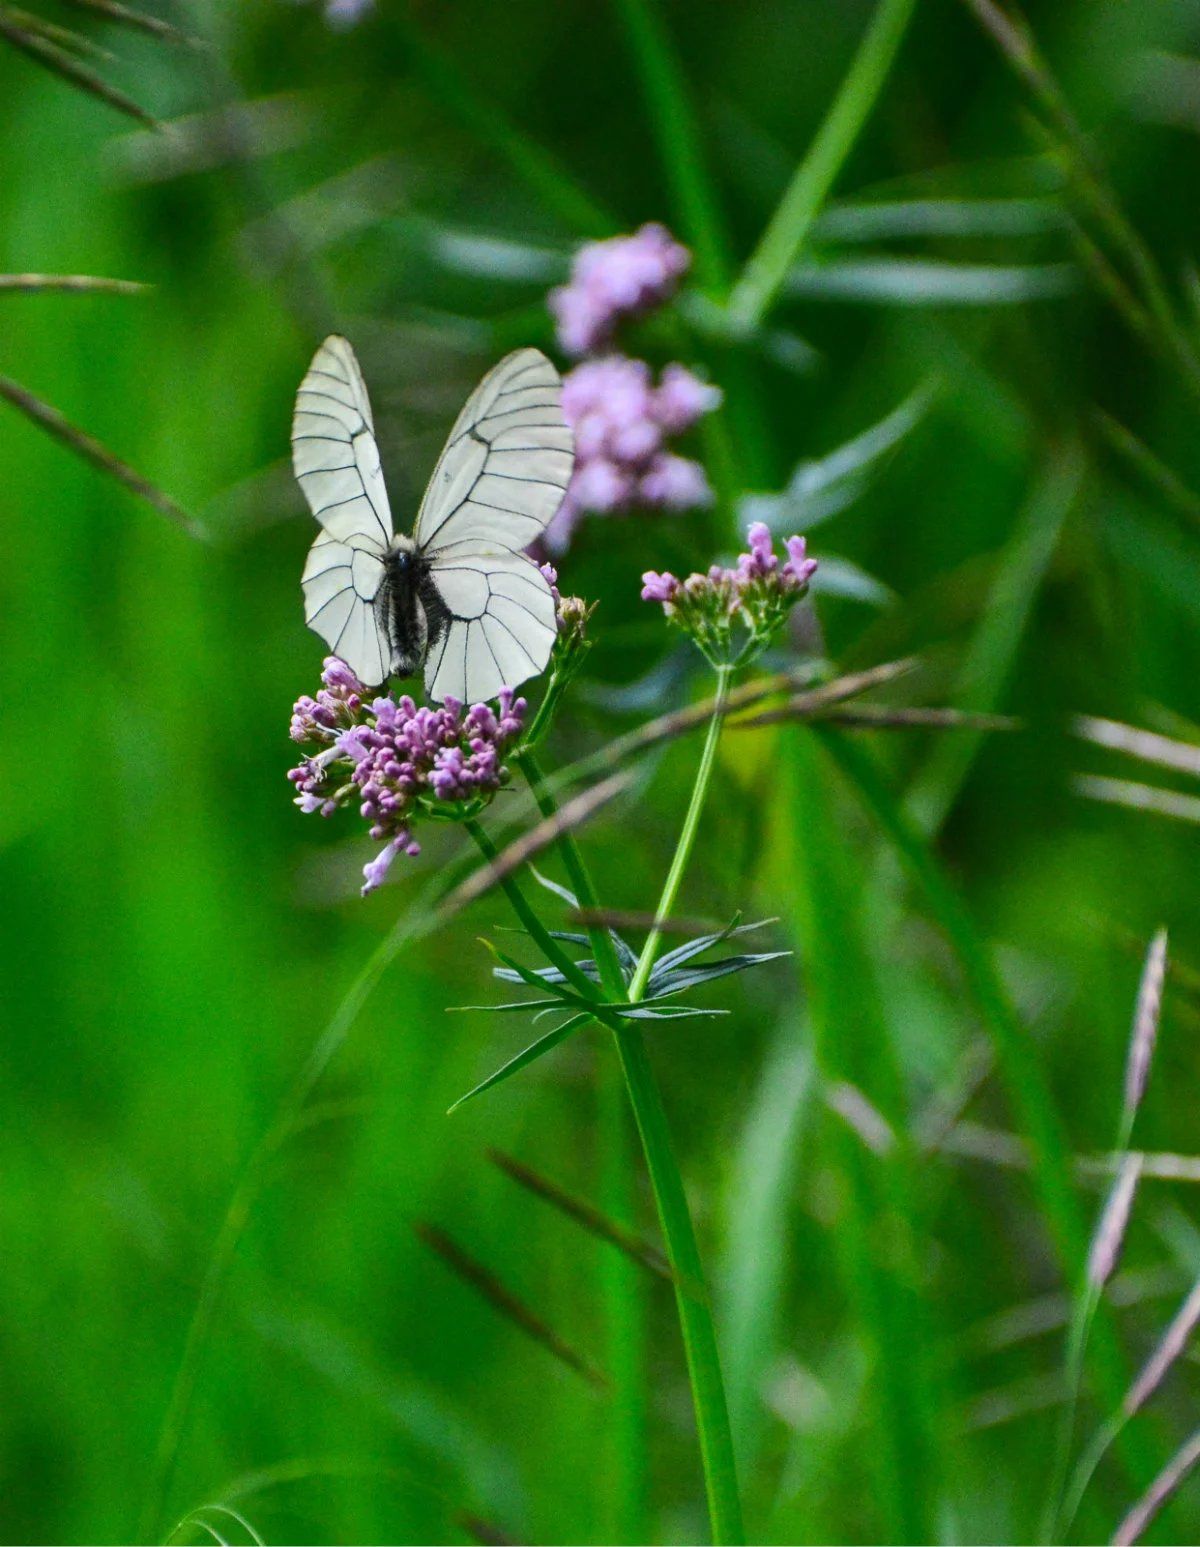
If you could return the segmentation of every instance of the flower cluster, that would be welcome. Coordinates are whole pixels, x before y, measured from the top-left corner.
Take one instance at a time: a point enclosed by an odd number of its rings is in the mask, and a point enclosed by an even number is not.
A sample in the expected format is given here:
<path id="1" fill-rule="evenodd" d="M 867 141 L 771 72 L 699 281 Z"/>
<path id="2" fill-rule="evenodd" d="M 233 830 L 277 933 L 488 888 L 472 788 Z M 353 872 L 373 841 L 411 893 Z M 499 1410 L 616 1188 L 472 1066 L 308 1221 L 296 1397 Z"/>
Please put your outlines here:
<path id="1" fill-rule="evenodd" d="M 681 511 L 711 504 L 712 493 L 701 465 L 667 450 L 667 438 L 684 433 L 721 403 L 721 392 L 678 363 L 666 366 L 657 385 L 649 366 L 642 361 L 614 355 L 580 363 L 563 381 L 563 411 L 575 434 L 576 468 L 563 501 L 544 538 L 554 553 L 564 550 L 584 512 L 614 513 L 636 508 Z"/>
<path id="2" fill-rule="evenodd" d="M 439 707 L 417 707 L 411 697 L 379 697 L 366 704 L 364 688 L 344 664 L 330 656 L 325 663 L 322 691 L 296 702 L 290 733 L 294 741 L 321 749 L 288 772 L 300 810 L 328 815 L 357 799 L 362 817 L 370 824 L 370 836 L 385 846 L 364 868 L 364 896 L 380 885 L 399 851 L 414 855 L 420 851 L 412 830 L 421 816 L 457 819 L 477 814 L 508 778 L 502 758 L 523 731 L 526 701 L 502 689 L 497 708 L 479 703 L 468 709 L 450 697 Z"/>
<path id="3" fill-rule="evenodd" d="M 781 563 L 774 550 L 770 530 L 758 521 L 748 528 L 748 551 L 739 555 L 732 570 L 714 564 L 705 575 L 694 574 L 681 581 L 670 573 L 646 572 L 643 576 L 642 600 L 661 603 L 669 620 L 686 631 L 714 665 L 745 664 L 768 646 L 793 606 L 803 597 L 818 563 L 806 556 L 805 538 L 793 535 L 785 540 L 787 558 Z M 734 644 L 737 633 L 745 636 L 735 653 Z"/>
<path id="4" fill-rule="evenodd" d="M 652 310 L 672 298 L 680 280 L 690 266 L 690 254 L 661 224 L 646 223 L 635 234 L 587 244 L 579 250 L 573 262 L 570 283 L 551 292 L 547 302 L 556 320 L 559 343 L 565 353 L 576 358 L 600 352 L 610 344 L 620 322 Z"/>
<path id="5" fill-rule="evenodd" d="M 569 284 L 552 291 L 548 299 L 563 351 L 580 362 L 564 379 L 563 410 L 575 433 L 576 467 L 562 505 L 544 536 L 551 552 L 563 552 L 584 513 L 621 513 L 636 509 L 683 511 L 712 503 L 712 493 L 701 465 L 667 450 L 668 439 L 684 433 L 721 403 L 721 393 L 678 363 L 666 366 L 657 384 L 647 363 L 611 351 L 619 325 L 643 316 L 671 300 L 690 264 L 690 253 L 662 226 L 651 222 L 632 235 L 584 245 L 575 256 Z"/>

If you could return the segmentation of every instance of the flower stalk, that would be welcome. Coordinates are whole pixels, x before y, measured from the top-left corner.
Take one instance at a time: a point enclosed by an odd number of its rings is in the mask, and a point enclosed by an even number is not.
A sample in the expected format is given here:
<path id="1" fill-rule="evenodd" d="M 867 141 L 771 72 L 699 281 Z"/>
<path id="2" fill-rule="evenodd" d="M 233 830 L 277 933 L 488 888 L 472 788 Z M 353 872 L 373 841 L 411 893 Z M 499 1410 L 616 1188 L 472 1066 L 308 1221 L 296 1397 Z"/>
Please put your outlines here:
<path id="1" fill-rule="evenodd" d="M 677 1310 L 692 1393 L 713 1541 L 718 1544 L 739 1543 L 744 1539 L 741 1508 L 726 1397 L 700 1255 L 665 1112 L 640 1027 L 624 1021 L 612 1028 L 628 1095 L 633 1111 L 674 1279 Z M 718 667 L 713 709 L 683 826 L 656 911 L 656 923 L 645 943 L 626 996 L 637 1003 L 643 996 L 662 943 L 662 926 L 673 910 L 696 839 L 713 772 L 733 666 Z M 595 895 L 573 838 L 564 834 L 563 860 L 582 904 L 595 907 Z M 552 814 L 555 804 L 530 753 L 516 757 L 544 814 Z M 596 959 L 605 982 L 604 958 L 597 948 Z"/>

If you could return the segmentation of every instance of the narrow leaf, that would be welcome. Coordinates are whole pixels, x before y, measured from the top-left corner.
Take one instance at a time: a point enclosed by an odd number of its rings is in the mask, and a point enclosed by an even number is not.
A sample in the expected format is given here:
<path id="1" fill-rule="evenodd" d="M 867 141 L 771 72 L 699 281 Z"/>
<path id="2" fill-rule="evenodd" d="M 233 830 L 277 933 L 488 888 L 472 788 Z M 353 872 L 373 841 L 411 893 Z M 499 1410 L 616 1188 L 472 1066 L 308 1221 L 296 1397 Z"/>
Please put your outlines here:
<path id="1" fill-rule="evenodd" d="M 673 1020 L 702 1017 L 707 1018 L 729 1015 L 729 1010 L 696 1007 L 674 1006 L 658 1009 L 642 1003 L 632 1005 L 613 1005 L 608 1007 L 612 1015 L 623 1019 L 638 1020 Z"/>
<path id="2" fill-rule="evenodd" d="M 570 890 L 541 873 L 531 864 L 529 868 L 535 879 L 543 888 L 551 892 L 565 902 L 570 908 L 578 909 L 579 905 L 578 899 Z"/>
<path id="3" fill-rule="evenodd" d="M 508 1079 L 543 1056 L 592 1019 L 591 1015 L 579 1014 L 572 1017 L 525 1048 L 485 1079 L 459 1098 L 448 1108 L 447 1115 L 451 1115 L 468 1101 Z"/>
<path id="4" fill-rule="evenodd" d="M 61 413 L 6 377 L 0 376 L 0 395 L 45 430 L 80 456 L 119 481 L 194 538 L 208 540 L 205 531 L 167 495 L 118 458 L 101 443 L 69 422 Z M 4 24 L 0 19 L 0 35 Z"/>
<path id="5" fill-rule="evenodd" d="M 785 285 L 787 295 L 807 299 L 915 306 L 988 306 L 1017 304 L 1067 295 L 1075 286 L 1076 271 L 1070 264 L 1020 265 L 966 264 L 914 258 L 877 258 L 810 263 L 792 270 Z"/>
<path id="6" fill-rule="evenodd" d="M 789 951 L 774 952 L 730 957 L 717 962 L 667 974 L 657 981 L 652 978 L 646 998 L 655 1002 L 685 991 L 693 987 L 744 971 L 755 966 L 790 957 L 793 953 Z"/>
<path id="7" fill-rule="evenodd" d="M 57 291 L 70 292 L 96 292 L 128 295 L 141 294 L 152 288 L 141 282 L 112 278 L 81 275 L 59 275 L 19 273 L 15 274 L 0 274 L 0 291 L 27 292 Z"/>
<path id="8" fill-rule="evenodd" d="M 185 34 L 171 24 L 157 17 L 130 8 L 113 0 L 65 0 L 65 2 L 119 24 L 141 31 L 165 41 L 199 48 L 204 46 L 200 41 Z"/>
<path id="9" fill-rule="evenodd" d="M 0 37 L 72 86 L 80 89 L 151 128 L 158 128 L 156 120 L 136 103 L 44 36 L 18 26 L 8 11 L 0 10 Z"/>
<path id="10" fill-rule="evenodd" d="M 502 1284 L 490 1270 L 471 1256 L 440 1228 L 425 1222 L 416 1222 L 413 1227 L 416 1234 L 456 1275 L 473 1288 L 497 1311 L 561 1362 L 573 1370 L 598 1389 L 607 1389 L 607 1378 L 591 1361 L 576 1351 L 545 1323 L 533 1310 Z"/>
<path id="11" fill-rule="evenodd" d="M 548 1202 L 596 1236 L 615 1246 L 636 1262 L 658 1276 L 673 1283 L 674 1279 L 669 1263 L 659 1248 L 603 1213 L 585 1200 L 567 1191 L 539 1172 L 499 1150 L 489 1149 L 488 1156 L 493 1164 L 521 1186 Z"/>
<path id="12" fill-rule="evenodd" d="M 561 1002 L 556 998 L 539 1000 L 535 999 L 505 1003 L 453 1006 L 446 1007 L 446 1013 L 465 1013 L 469 1012 L 492 1013 L 501 1013 L 539 1010 L 547 1007 L 558 1008 Z"/>

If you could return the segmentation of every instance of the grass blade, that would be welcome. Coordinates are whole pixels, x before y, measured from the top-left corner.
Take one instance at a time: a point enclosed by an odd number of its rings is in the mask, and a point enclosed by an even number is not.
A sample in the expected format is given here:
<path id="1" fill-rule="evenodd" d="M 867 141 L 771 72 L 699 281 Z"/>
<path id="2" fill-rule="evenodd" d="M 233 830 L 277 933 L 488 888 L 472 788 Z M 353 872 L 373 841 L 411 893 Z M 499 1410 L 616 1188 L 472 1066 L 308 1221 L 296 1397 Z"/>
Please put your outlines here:
<path id="1" fill-rule="evenodd" d="M 513 124 L 475 88 L 450 57 L 430 44 L 421 31 L 397 10 L 390 18 L 406 45 L 409 62 L 431 92 L 434 101 L 459 119 L 486 148 L 499 155 L 570 230 L 595 237 L 611 236 L 619 227 L 613 217 L 575 182 L 538 143 Z"/>
<path id="2" fill-rule="evenodd" d="M 552 1205 L 598 1238 L 612 1244 L 632 1261 L 668 1282 L 674 1283 L 674 1275 L 665 1256 L 659 1248 L 603 1213 L 585 1200 L 565 1190 L 539 1172 L 499 1150 L 489 1149 L 488 1156 L 492 1163 L 519 1185 Z"/>
<path id="3" fill-rule="evenodd" d="M 0 274 L 0 292 L 41 292 L 48 291 L 109 293 L 127 295 L 141 294 L 152 288 L 141 282 L 112 278 L 81 275 L 56 275 L 25 273 L 12 274 Z"/>
<path id="4" fill-rule="evenodd" d="M 116 0 L 64 0 L 68 4 L 109 21 L 140 31 L 162 40 L 197 48 L 205 46 L 163 19 L 127 7 Z"/>
<path id="5" fill-rule="evenodd" d="M 753 328 L 763 320 L 807 242 L 816 219 L 879 96 L 915 8 L 915 0 L 881 0 L 836 98 L 753 254 L 747 262 L 729 298 L 729 317 L 735 331 Z"/>
<path id="6" fill-rule="evenodd" d="M 1033 1178 L 1062 1270 L 1072 1287 L 1084 1270 L 1088 1244 L 1079 1207 L 1071 1189 L 1071 1165 L 1061 1122 L 1031 1045 L 988 951 L 956 891 L 946 878 L 922 831 L 891 796 L 870 755 L 840 732 L 815 725 L 811 731 L 827 749 L 880 826 L 925 898 L 960 962 L 968 990 L 994 1046 L 1009 1096 L 1029 1146 Z M 1105 1400 L 1115 1408 L 1126 1386 L 1125 1363 L 1104 1305 L 1100 1306 L 1093 1329 L 1090 1353 Z M 1139 1475 L 1146 1469 L 1141 1444 L 1127 1436 L 1124 1455 L 1132 1473 Z"/>
<path id="7" fill-rule="evenodd" d="M 654 0 L 614 0 L 622 20 L 646 100 L 650 130 L 657 137 L 659 152 L 684 235 L 694 251 L 699 284 L 708 291 L 723 291 L 730 279 L 730 249 L 724 221 L 705 163 L 698 127 L 679 62 Z"/>
<path id="8" fill-rule="evenodd" d="M 787 296 L 801 299 L 909 306 L 1005 306 L 1061 297 L 1075 288 L 1075 271 L 1070 264 L 990 264 L 953 262 L 930 259 L 878 257 L 851 260 L 840 259 L 796 265 L 789 272 L 782 290 Z"/>
<path id="9" fill-rule="evenodd" d="M 91 95 L 118 111 L 151 128 L 158 128 L 157 121 L 134 101 L 107 82 L 41 33 L 26 30 L 16 22 L 11 12 L 0 8 L 0 36 L 40 65 L 58 75 L 70 85 Z"/>
<path id="10" fill-rule="evenodd" d="M 1053 461 L 1031 495 L 1014 534 L 1001 557 L 991 591 L 965 655 L 954 696 L 956 709 L 987 714 L 995 711 L 1010 676 L 1042 582 L 1060 538 L 1064 522 L 1080 494 L 1085 470 L 1084 459 L 1076 447 Z M 982 740 L 983 731 L 974 731 L 940 741 L 912 784 L 905 801 L 906 811 L 928 835 L 938 832 L 964 784 Z"/>
<path id="11" fill-rule="evenodd" d="M 118 458 L 100 442 L 72 424 L 57 410 L 8 378 L 0 375 L 0 396 L 78 455 L 121 483 L 157 510 L 190 536 L 207 542 L 207 533 L 170 497 Z"/>
<path id="12" fill-rule="evenodd" d="M 554 1357 L 599 1390 L 607 1390 L 607 1377 L 590 1361 L 571 1347 L 521 1300 L 503 1285 L 493 1273 L 464 1250 L 443 1230 L 429 1223 L 418 1222 L 412 1227 L 417 1236 L 442 1259 L 454 1274 L 477 1291 L 493 1308 Z"/>

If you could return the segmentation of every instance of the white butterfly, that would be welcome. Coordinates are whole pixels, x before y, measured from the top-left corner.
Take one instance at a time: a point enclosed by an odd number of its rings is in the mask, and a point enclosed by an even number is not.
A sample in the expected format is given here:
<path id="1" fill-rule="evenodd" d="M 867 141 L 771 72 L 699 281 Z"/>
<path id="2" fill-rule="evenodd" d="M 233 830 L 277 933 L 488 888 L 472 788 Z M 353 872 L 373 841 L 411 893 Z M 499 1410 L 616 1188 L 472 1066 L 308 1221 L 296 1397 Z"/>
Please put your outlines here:
<path id="1" fill-rule="evenodd" d="M 438 703 L 451 696 L 468 703 L 494 698 L 502 687 L 514 687 L 545 669 L 556 635 L 555 605 L 549 584 L 522 550 L 539 535 L 558 509 L 574 466 L 573 435 L 562 413 L 560 377 L 551 362 L 533 347 L 509 354 L 479 384 L 458 416 L 421 503 L 412 538 L 394 532 L 366 388 L 353 350 L 344 338 L 332 335 L 319 348 L 297 394 L 292 433 L 294 471 L 322 531 L 312 546 L 302 579 L 307 622 L 368 687 L 424 669 L 425 692 Z"/>

